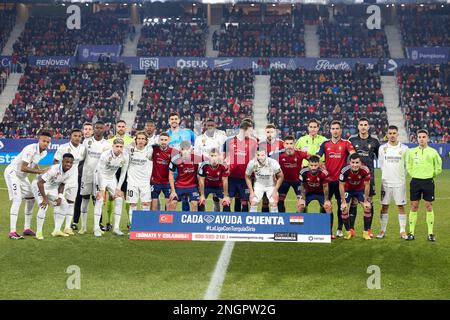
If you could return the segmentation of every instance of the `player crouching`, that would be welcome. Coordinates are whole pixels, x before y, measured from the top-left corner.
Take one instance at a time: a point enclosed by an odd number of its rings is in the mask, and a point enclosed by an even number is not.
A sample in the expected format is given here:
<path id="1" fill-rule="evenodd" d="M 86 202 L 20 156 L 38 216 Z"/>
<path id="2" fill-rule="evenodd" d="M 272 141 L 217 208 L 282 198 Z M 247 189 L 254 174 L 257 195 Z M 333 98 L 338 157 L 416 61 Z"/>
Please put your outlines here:
<path id="1" fill-rule="evenodd" d="M 205 161 L 199 166 L 198 176 L 200 196 L 199 205 L 199 211 L 205 211 L 205 204 L 209 194 L 214 194 L 219 200 L 223 207 L 223 212 L 230 212 L 230 199 L 228 195 L 228 180 L 229 172 L 227 167 L 219 162 L 221 156 L 219 151 L 216 147 L 209 150 L 209 160 Z"/>
<path id="2" fill-rule="evenodd" d="M 349 212 L 348 204 L 355 198 L 363 207 L 364 211 L 364 226 L 363 239 L 367 240 L 371 240 L 368 230 L 370 229 L 371 213 L 371 203 L 368 201 L 370 192 L 370 182 L 371 176 L 368 167 L 363 165 L 359 154 L 355 153 L 350 156 L 350 165 L 348 165 L 342 169 L 339 179 L 339 189 L 342 201 L 341 208 L 343 221 L 347 230 L 349 230 L 343 238 L 347 240 L 355 236 L 354 230 L 350 229 Z"/>
<path id="3" fill-rule="evenodd" d="M 120 229 L 120 224 L 123 200 L 124 196 L 121 188 L 124 181 L 128 166 L 129 160 L 129 156 L 124 150 L 124 140 L 120 138 L 116 138 L 113 142 L 112 149 L 104 152 L 102 154 L 94 174 L 94 179 L 95 187 L 97 191 L 96 196 L 96 201 L 94 211 L 94 235 L 97 237 L 102 237 L 102 232 L 99 227 L 106 190 L 114 199 L 115 207 L 114 229 L 113 233 L 118 236 L 122 236 L 123 234 Z M 121 174 L 118 182 L 116 178 L 116 173 L 119 169 L 121 167 Z"/>
<path id="4" fill-rule="evenodd" d="M 54 231 L 50 234 L 55 237 L 68 237 L 69 235 L 60 230 L 68 211 L 68 204 L 64 196 L 65 184 L 68 182 L 72 175 L 77 175 L 76 171 L 71 170 L 74 162 L 74 155 L 67 153 L 62 156 L 62 163 L 51 166 L 48 171 L 36 177 L 32 184 L 32 189 L 36 199 L 38 199 L 39 207 L 37 218 L 37 226 L 36 239 L 43 240 L 43 226 L 45 219 L 47 209 L 50 202 L 54 207 Z"/>
<path id="5" fill-rule="evenodd" d="M 250 192 L 250 199 L 251 205 L 250 212 L 257 212 L 257 206 L 262 199 L 264 194 L 269 198 L 270 212 L 278 212 L 278 202 L 279 198 L 278 191 L 283 181 L 284 177 L 283 173 L 279 164 L 276 160 L 267 157 L 267 151 L 264 149 L 259 149 L 256 154 L 256 159 L 252 159 L 248 164 L 246 169 L 245 180 Z M 253 189 L 251 178 L 252 174 L 254 174 L 255 178 L 254 188 Z"/>

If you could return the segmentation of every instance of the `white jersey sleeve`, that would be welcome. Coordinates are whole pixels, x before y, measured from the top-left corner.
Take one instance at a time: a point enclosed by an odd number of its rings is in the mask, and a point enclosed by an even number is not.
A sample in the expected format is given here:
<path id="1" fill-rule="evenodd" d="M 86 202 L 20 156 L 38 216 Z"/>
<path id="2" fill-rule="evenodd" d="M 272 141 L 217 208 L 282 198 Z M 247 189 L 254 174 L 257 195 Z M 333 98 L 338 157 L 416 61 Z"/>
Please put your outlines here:
<path id="1" fill-rule="evenodd" d="M 246 175 L 251 176 L 253 174 L 254 168 L 256 163 L 255 160 L 250 160 L 247 166 L 246 171 Z"/>
<path id="2" fill-rule="evenodd" d="M 400 143 L 396 146 L 392 146 L 388 142 L 380 147 L 379 154 L 380 166 L 382 174 L 382 183 L 386 186 L 390 186 L 392 187 L 406 185 L 406 158 L 409 148 L 405 145 Z"/>

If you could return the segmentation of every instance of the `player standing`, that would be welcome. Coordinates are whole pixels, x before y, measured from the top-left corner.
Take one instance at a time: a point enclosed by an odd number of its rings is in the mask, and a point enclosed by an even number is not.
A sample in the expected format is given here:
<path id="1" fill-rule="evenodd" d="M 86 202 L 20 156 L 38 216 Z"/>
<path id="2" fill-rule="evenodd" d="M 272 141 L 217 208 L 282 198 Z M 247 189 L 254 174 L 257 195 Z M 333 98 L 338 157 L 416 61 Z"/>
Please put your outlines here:
<path id="1" fill-rule="evenodd" d="M 435 189 L 434 178 L 442 172 L 442 160 L 438 152 L 428 145 L 429 137 L 427 130 L 423 129 L 417 131 L 418 146 L 409 150 L 407 157 L 407 171 L 412 178 L 410 184 L 410 194 L 411 206 L 409 216 L 409 232 L 407 240 L 415 240 L 415 228 L 417 220 L 417 213 L 420 200 L 423 198 L 426 210 L 426 219 L 428 231 L 427 241 L 432 241 L 436 240 L 433 230 L 434 224 L 434 213 L 432 203 L 435 198 Z"/>
<path id="2" fill-rule="evenodd" d="M 113 142 L 112 149 L 103 152 L 100 158 L 94 174 L 94 181 L 96 193 L 96 201 L 94 211 L 94 234 L 97 238 L 102 236 L 102 232 L 99 227 L 101 214 L 106 192 L 114 198 L 115 210 L 114 227 L 113 232 L 115 235 L 122 236 L 123 234 L 120 229 L 120 224 L 123 200 L 124 196 L 121 188 L 124 182 L 129 162 L 129 156 L 125 150 L 124 152 L 124 140 L 120 138 L 116 138 Z M 119 181 L 117 181 L 116 174 L 119 169 L 121 170 Z"/>
<path id="3" fill-rule="evenodd" d="M 94 183 L 94 173 L 99 161 L 101 154 L 111 148 L 111 146 L 105 138 L 104 140 L 104 123 L 100 121 L 95 122 L 94 136 L 84 140 L 83 144 L 86 150 L 86 157 L 84 162 L 83 169 L 80 193 L 82 197 L 81 212 L 81 219 L 82 225 L 78 234 L 85 234 L 87 231 L 87 216 L 89 203 L 91 195 L 94 199 L 94 207 L 95 205 L 95 197 L 96 195 Z"/>
<path id="4" fill-rule="evenodd" d="M 278 212 L 278 197 L 279 199 L 278 191 L 283 181 L 283 173 L 279 164 L 276 160 L 267 157 L 267 151 L 264 149 L 259 149 L 256 154 L 256 159 L 253 159 L 248 163 L 245 174 L 245 180 L 250 193 L 249 197 L 251 204 L 250 212 L 257 212 L 257 206 L 265 194 L 269 201 L 270 207 L 270 212 Z M 254 186 L 252 186 L 251 177 L 253 173 L 255 178 Z"/>
<path id="5" fill-rule="evenodd" d="M 337 237 L 342 237 L 342 230 L 343 224 L 341 206 L 341 196 L 339 190 L 339 176 L 341 171 L 346 165 L 348 156 L 356 152 L 355 151 L 351 143 L 347 140 L 341 138 L 342 134 L 342 127 L 340 122 L 335 120 L 331 122 L 330 132 L 332 138 L 322 143 L 317 154 L 320 156 L 325 155 L 325 167 L 329 174 L 329 193 L 330 201 L 333 196 L 337 199 L 338 209 L 337 213 L 338 219 L 338 226 L 336 234 Z M 331 215 L 331 223 L 333 226 L 333 215 Z"/>
<path id="6" fill-rule="evenodd" d="M 381 178 L 381 201 L 382 207 L 380 220 L 381 230 L 376 237 L 379 239 L 385 238 L 388 221 L 388 211 L 390 202 L 393 199 L 398 208 L 398 217 L 400 228 L 400 234 L 401 238 L 406 239 L 406 226 L 407 218 L 405 210 L 406 200 L 406 158 L 409 148 L 405 145 L 399 142 L 398 138 L 399 136 L 397 126 L 392 125 L 388 127 L 388 142 L 382 145 L 379 150 L 379 159 L 382 177 Z"/>
<path id="7" fill-rule="evenodd" d="M 70 175 L 71 179 L 65 184 L 64 195 L 67 201 L 67 211 L 65 217 L 65 227 L 64 232 L 70 235 L 75 235 L 71 227 L 73 215 L 74 215 L 74 206 L 78 190 L 78 167 L 79 163 L 85 160 L 86 152 L 85 146 L 81 144 L 82 135 L 82 131 L 79 129 L 72 129 L 70 136 L 70 142 L 61 145 L 55 154 L 53 163 L 56 164 L 62 160 L 62 156 L 66 153 L 71 153 L 74 157 L 74 162 L 71 170 L 75 171 L 75 174 Z"/>
<path id="8" fill-rule="evenodd" d="M 300 189 L 301 183 L 299 180 L 299 175 L 302 168 L 302 164 L 304 160 L 309 158 L 310 155 L 304 151 L 295 150 L 294 145 L 296 139 L 292 136 L 286 136 L 284 139 L 284 148 L 270 155 L 270 157 L 278 161 L 283 172 L 284 179 L 279 190 L 278 212 L 286 212 L 285 201 L 287 194 L 291 187 L 298 198 L 300 195 Z"/>
<path id="9" fill-rule="evenodd" d="M 363 117 L 358 120 L 358 134 L 349 138 L 356 151 L 361 157 L 363 164 L 369 168 L 371 175 L 370 192 L 368 201 L 371 203 L 371 216 L 369 224 L 368 234 L 373 237 L 371 230 L 372 220 L 373 220 L 374 208 L 372 199 L 375 194 L 375 175 L 374 164 L 375 158 L 379 159 L 378 155 L 380 144 L 379 140 L 375 137 L 369 135 L 370 126 L 368 118 Z M 352 203 L 350 206 L 350 227 L 353 233 L 357 212 L 357 203 Z"/>
<path id="10" fill-rule="evenodd" d="M 198 177 L 200 197 L 199 202 L 199 211 L 205 211 L 205 203 L 209 194 L 214 194 L 222 203 L 224 212 L 230 212 L 230 200 L 228 194 L 228 180 L 229 172 L 227 167 L 220 163 L 221 156 L 218 148 L 211 148 L 209 151 L 208 160 L 202 162 L 198 170 Z M 213 209 L 217 212 L 216 208 Z"/>
<path id="11" fill-rule="evenodd" d="M 299 138 L 295 145 L 295 149 L 301 150 L 310 154 L 315 154 L 320 148 L 321 144 L 327 140 L 324 136 L 318 134 L 320 126 L 319 120 L 312 119 L 308 121 L 308 134 Z M 303 160 L 302 166 L 306 168 L 308 164 L 308 160 Z"/>
<path id="12" fill-rule="evenodd" d="M 245 174 L 248 163 L 254 158 L 258 146 L 258 142 L 253 136 L 253 128 L 252 124 L 246 121 L 243 121 L 240 126 L 239 133 L 236 135 L 227 139 L 223 146 L 223 154 L 225 159 L 225 163 L 228 167 L 230 172 L 229 181 L 229 196 L 232 197 L 239 195 L 242 209 L 235 207 L 235 211 L 239 213 L 239 209 L 245 212 L 249 212 L 248 200 L 249 202 L 249 190 L 246 183 Z"/>
<path id="13" fill-rule="evenodd" d="M 149 210 L 151 203 L 151 193 L 150 182 L 152 171 L 152 165 L 151 167 L 153 150 L 152 146 L 148 146 L 148 139 L 147 134 L 143 131 L 136 133 L 135 141 L 135 145 L 131 145 L 128 150 L 129 156 L 128 177 L 127 196 L 127 200 L 130 205 L 129 217 L 132 224 L 132 216 L 133 210 L 136 210 L 139 199 L 141 202 L 141 206 L 143 210 Z"/>
<path id="14" fill-rule="evenodd" d="M 154 122 L 150 120 L 146 122 L 144 130 L 148 137 L 148 145 L 150 146 L 154 145 L 158 143 L 158 139 L 159 137 L 156 133 L 156 128 Z"/>
<path id="15" fill-rule="evenodd" d="M 363 206 L 364 212 L 364 225 L 363 240 L 370 240 L 372 239 L 368 232 L 370 228 L 371 216 L 371 204 L 369 200 L 370 194 L 370 171 L 367 166 L 363 165 L 360 154 L 352 154 L 350 157 L 350 164 L 342 169 L 339 179 L 339 189 L 342 202 L 341 201 L 342 218 L 348 232 L 345 236 L 345 240 L 354 237 L 354 233 L 350 231 L 350 223 L 349 210 L 348 206 L 355 200 Z"/>
<path id="16" fill-rule="evenodd" d="M 193 152 L 192 146 L 190 142 L 185 140 L 180 143 L 181 151 L 172 157 L 169 167 L 169 182 L 171 189 L 169 210 L 176 210 L 178 200 L 185 199 L 190 202 L 192 211 L 198 211 L 198 207 L 199 195 L 197 174 L 199 165 L 201 162 L 201 156 L 195 155 Z M 177 172 L 176 179 L 174 174 L 175 170 Z"/>
<path id="17" fill-rule="evenodd" d="M 153 167 L 151 177 L 151 197 L 152 201 L 151 208 L 152 211 L 158 211 L 159 196 L 162 191 L 164 195 L 166 200 L 166 206 L 167 208 L 171 189 L 169 183 L 169 165 L 171 160 L 172 154 L 175 151 L 169 146 L 170 140 L 169 134 L 163 131 L 159 136 L 159 145 L 152 145 L 153 153 L 152 157 Z"/>
<path id="18" fill-rule="evenodd" d="M 71 153 L 67 153 L 62 156 L 62 160 L 60 164 L 55 164 L 49 168 L 49 170 L 42 174 L 36 177 L 32 184 L 33 193 L 38 200 L 39 208 L 37 216 L 37 227 L 36 238 L 39 240 L 43 240 L 43 226 L 47 209 L 49 204 L 52 203 L 54 207 L 54 230 L 51 235 L 54 237 L 68 237 L 69 235 L 60 230 L 65 218 L 68 204 L 64 196 L 64 192 L 65 184 L 71 180 L 71 175 L 77 175 L 77 172 L 70 169 L 73 167 L 74 157 Z"/>
<path id="19" fill-rule="evenodd" d="M 51 136 L 49 132 L 44 131 L 39 134 L 38 143 L 34 143 L 27 146 L 22 150 L 6 168 L 4 172 L 5 181 L 7 186 L 10 202 L 11 200 L 10 217 L 10 229 L 9 238 L 15 240 L 25 239 L 16 232 L 17 222 L 20 207 L 23 199 L 25 199 L 25 219 L 23 235 L 28 236 L 35 236 L 35 234 L 31 229 L 31 223 L 35 198 L 28 178 L 28 174 L 43 174 L 48 169 L 40 169 L 38 164 L 47 154 L 47 149 L 51 141 Z"/>

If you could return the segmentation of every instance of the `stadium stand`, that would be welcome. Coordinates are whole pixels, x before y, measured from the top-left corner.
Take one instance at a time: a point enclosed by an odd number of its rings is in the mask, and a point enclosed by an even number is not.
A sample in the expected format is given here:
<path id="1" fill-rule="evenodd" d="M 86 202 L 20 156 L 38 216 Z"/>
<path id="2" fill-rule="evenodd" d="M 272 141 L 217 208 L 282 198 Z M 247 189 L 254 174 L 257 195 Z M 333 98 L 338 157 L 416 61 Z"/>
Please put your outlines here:
<path id="1" fill-rule="evenodd" d="M 389 49 L 386 35 L 384 29 L 376 30 L 369 30 L 366 25 L 365 19 L 348 17 L 337 16 L 334 23 L 330 22 L 326 19 L 321 22 L 317 32 L 319 36 L 320 52 L 320 57 L 335 58 L 372 58 L 389 57 Z"/>
<path id="2" fill-rule="evenodd" d="M 75 68 L 65 69 L 59 69 L 44 67 L 27 67 L 23 76 L 20 81 L 19 90 L 16 94 L 15 98 L 6 110 L 4 118 L 0 126 L 0 130 L 7 136 L 18 138 L 34 137 L 39 130 L 44 129 L 51 131 L 54 138 L 67 138 L 71 129 L 80 128 L 85 121 L 95 122 L 101 120 L 108 124 L 114 123 L 120 115 L 121 108 L 128 83 L 129 73 L 126 66 L 122 64 L 97 64 L 95 65 L 81 65 Z"/>
<path id="3" fill-rule="evenodd" d="M 74 55 L 77 44 L 94 44 L 98 45 L 115 44 L 123 44 L 129 30 L 128 22 L 124 19 L 118 19 L 111 15 L 102 13 L 89 16 L 81 22 L 84 27 L 80 30 L 69 30 L 66 25 L 66 17 L 37 16 L 29 18 L 26 24 L 25 29 L 17 42 L 13 45 L 14 51 L 22 56 L 67 56 Z"/>
<path id="4" fill-rule="evenodd" d="M 208 26 L 204 23 L 188 23 L 168 22 L 159 24 L 151 22 L 153 23 L 148 23 L 141 29 L 141 36 L 138 43 L 138 56 L 205 56 L 206 50 L 206 35 L 208 31 Z"/>
<path id="5" fill-rule="evenodd" d="M 426 46 L 430 47 L 435 46 L 450 46 L 450 10 L 438 7 L 434 9 L 430 7 L 418 7 L 401 7 L 398 16 L 400 24 L 404 47 L 417 47 Z"/>
<path id="6" fill-rule="evenodd" d="M 5 87 L 10 73 L 10 69 L 6 67 L 0 67 L 0 95 Z"/>
<path id="7" fill-rule="evenodd" d="M 298 137 L 306 133 L 306 124 L 308 120 L 315 118 L 322 122 L 322 131 L 327 137 L 329 132 L 329 123 L 335 119 L 342 121 L 344 138 L 357 133 L 356 119 L 363 116 L 368 117 L 371 123 L 372 133 L 377 135 L 381 138 L 386 131 L 388 125 L 385 105 L 384 105 L 379 72 L 375 70 L 367 70 L 364 65 L 357 65 L 353 71 L 308 71 L 304 69 L 286 70 L 271 70 L 271 99 L 269 107 L 268 121 L 276 125 L 280 128 L 282 135 L 291 134 Z"/>
<path id="8" fill-rule="evenodd" d="M 9 10 L 0 10 L 0 22 L 1 20 L 0 29 L 0 52 L 2 51 L 9 37 L 10 33 L 14 27 L 16 17 L 14 12 Z"/>
<path id="9" fill-rule="evenodd" d="M 143 128 L 147 120 L 153 120 L 158 130 L 166 130 L 168 126 L 167 120 L 170 112 L 179 112 L 182 121 L 181 126 L 188 128 L 193 128 L 199 124 L 195 121 L 213 118 L 221 130 L 238 128 L 241 118 L 253 116 L 252 101 L 254 93 L 253 85 L 254 77 L 252 70 L 232 70 L 226 71 L 218 69 L 214 70 L 208 69 L 148 69 L 143 88 L 141 100 L 138 105 L 138 109 L 135 123 L 138 130 Z"/>
<path id="10" fill-rule="evenodd" d="M 445 143 L 449 142 L 448 138 L 450 122 L 450 90 L 449 86 L 450 82 L 450 64 L 445 65 L 418 65 L 404 66 L 398 71 L 397 75 L 400 91 L 400 104 L 405 116 L 405 126 L 408 131 L 410 142 L 417 142 L 417 138 L 416 133 L 418 129 L 425 128 L 429 131 L 431 141 L 437 143 Z"/>

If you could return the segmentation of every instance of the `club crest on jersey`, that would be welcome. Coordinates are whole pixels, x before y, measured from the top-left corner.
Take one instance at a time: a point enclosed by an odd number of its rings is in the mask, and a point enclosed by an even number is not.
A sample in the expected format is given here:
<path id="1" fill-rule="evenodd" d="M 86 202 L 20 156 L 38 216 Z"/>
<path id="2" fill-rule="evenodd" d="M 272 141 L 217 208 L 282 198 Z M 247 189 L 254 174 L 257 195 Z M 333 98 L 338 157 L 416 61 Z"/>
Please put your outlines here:
<path id="1" fill-rule="evenodd" d="M 91 146 L 92 144 L 92 140 L 90 140 L 89 142 L 88 140 L 88 145 Z"/>
<path id="2" fill-rule="evenodd" d="M 111 156 L 108 158 L 108 162 L 111 162 L 112 161 L 112 157 Z"/>

